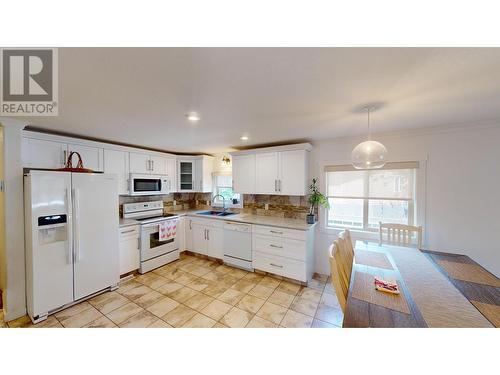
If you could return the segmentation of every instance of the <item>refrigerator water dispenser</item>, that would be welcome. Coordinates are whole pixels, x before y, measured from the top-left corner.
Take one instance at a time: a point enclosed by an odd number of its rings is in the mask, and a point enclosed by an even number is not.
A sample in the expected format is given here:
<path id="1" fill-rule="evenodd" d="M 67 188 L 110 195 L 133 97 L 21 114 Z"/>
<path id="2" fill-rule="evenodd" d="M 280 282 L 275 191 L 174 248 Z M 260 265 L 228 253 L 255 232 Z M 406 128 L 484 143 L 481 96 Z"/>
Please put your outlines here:
<path id="1" fill-rule="evenodd" d="M 60 215 L 54 215 L 44 216 L 38 217 L 38 228 L 39 232 L 38 239 L 40 245 L 44 245 L 67 240 L 67 214 L 62 214 Z"/>

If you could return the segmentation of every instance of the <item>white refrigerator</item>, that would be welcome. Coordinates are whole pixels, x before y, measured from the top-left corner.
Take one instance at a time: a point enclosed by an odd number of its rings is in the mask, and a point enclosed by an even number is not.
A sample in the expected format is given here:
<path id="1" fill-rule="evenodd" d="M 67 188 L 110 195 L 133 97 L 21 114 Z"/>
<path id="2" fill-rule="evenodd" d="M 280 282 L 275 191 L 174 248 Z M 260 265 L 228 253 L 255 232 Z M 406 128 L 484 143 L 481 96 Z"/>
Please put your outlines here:
<path id="1" fill-rule="evenodd" d="M 119 269 L 118 228 L 119 212 L 117 176 L 112 174 L 76 173 L 53 171 L 30 171 L 24 178 L 25 207 L 27 306 L 28 314 L 33 322 L 43 321 L 51 313 L 62 307 L 106 289 L 116 287 L 119 280 Z"/>

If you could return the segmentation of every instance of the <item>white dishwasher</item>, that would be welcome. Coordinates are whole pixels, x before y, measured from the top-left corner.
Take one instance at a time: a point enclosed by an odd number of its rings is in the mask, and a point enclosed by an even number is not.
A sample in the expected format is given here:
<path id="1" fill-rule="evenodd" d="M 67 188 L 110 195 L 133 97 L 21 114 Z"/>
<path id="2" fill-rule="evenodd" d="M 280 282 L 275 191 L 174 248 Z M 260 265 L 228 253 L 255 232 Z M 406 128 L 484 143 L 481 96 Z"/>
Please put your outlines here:
<path id="1" fill-rule="evenodd" d="M 224 263 L 248 270 L 253 271 L 252 264 L 252 230 L 250 224 L 235 223 L 226 221 L 223 226 L 224 232 Z"/>

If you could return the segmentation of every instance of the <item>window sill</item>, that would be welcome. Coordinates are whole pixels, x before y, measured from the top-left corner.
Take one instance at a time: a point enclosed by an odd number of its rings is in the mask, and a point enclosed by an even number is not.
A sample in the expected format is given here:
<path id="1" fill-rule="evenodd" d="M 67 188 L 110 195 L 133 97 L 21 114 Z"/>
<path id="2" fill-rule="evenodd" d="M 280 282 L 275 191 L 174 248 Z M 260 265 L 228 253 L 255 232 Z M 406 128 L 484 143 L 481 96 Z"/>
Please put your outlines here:
<path id="1" fill-rule="evenodd" d="M 338 235 L 342 231 L 348 229 L 350 232 L 352 237 L 356 239 L 377 240 L 378 242 L 379 235 L 378 231 L 371 231 L 358 229 L 354 229 L 342 227 L 320 227 L 319 231 L 327 235 Z"/>

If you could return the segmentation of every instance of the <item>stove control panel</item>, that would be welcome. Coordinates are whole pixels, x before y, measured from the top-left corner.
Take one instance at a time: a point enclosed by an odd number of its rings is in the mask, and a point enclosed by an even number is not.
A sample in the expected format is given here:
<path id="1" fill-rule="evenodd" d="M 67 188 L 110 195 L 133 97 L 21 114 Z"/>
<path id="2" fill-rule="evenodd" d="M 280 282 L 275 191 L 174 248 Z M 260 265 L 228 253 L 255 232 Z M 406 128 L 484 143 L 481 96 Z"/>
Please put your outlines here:
<path id="1" fill-rule="evenodd" d="M 123 204 L 123 213 L 130 213 L 147 211 L 154 210 L 163 209 L 163 201 L 153 201 L 149 202 L 145 202 L 131 203 Z"/>

